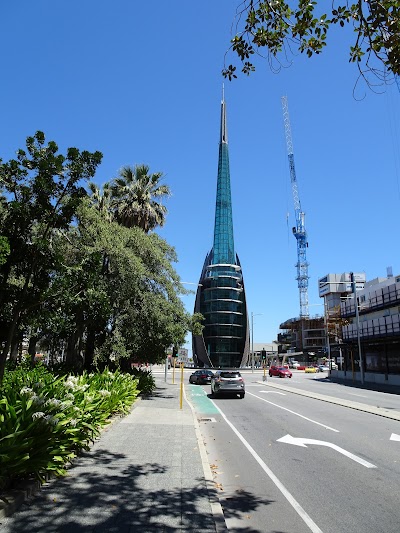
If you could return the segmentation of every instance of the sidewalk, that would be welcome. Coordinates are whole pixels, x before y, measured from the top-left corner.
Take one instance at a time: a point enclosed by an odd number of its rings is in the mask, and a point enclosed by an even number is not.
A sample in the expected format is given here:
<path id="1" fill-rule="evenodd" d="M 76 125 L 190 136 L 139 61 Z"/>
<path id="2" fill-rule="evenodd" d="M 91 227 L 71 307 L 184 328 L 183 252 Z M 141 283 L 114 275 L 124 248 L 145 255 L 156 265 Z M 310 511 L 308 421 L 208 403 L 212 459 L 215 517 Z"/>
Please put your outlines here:
<path id="1" fill-rule="evenodd" d="M 198 423 L 190 406 L 184 398 L 182 410 L 179 403 L 180 384 L 165 383 L 163 376 L 156 376 L 157 389 L 154 395 L 137 401 L 129 416 L 117 419 L 104 430 L 89 452 L 85 452 L 69 469 L 67 477 L 53 480 L 43 486 L 30 501 L 26 502 L 10 518 L 0 513 L 0 532 L 7 533 L 39 532 L 43 533 L 114 532 L 122 533 L 185 532 L 215 532 L 226 531 L 226 527 L 199 430 Z"/>

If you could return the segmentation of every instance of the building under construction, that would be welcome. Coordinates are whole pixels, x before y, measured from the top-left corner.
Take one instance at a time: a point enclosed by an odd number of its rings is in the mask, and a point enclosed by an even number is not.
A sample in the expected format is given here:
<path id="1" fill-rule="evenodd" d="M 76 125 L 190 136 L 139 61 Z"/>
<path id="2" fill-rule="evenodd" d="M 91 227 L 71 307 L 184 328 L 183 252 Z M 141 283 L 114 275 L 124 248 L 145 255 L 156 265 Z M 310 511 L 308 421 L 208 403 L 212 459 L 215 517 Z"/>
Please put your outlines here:
<path id="1" fill-rule="evenodd" d="M 278 334 L 278 341 L 281 346 L 282 353 L 303 353 L 306 360 L 311 361 L 316 360 L 324 355 L 326 350 L 326 337 L 324 321 L 324 317 L 319 316 L 313 317 L 303 317 L 291 318 L 280 324 L 279 329 L 284 331 Z"/>

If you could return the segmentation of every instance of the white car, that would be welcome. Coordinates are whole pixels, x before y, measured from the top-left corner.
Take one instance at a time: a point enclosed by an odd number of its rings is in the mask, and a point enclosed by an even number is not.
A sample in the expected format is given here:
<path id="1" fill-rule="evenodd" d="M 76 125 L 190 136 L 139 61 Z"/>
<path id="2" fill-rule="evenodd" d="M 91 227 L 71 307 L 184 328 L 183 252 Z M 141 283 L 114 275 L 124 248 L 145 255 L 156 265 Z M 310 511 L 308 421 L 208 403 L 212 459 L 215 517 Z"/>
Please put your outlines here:
<path id="1" fill-rule="evenodd" d="M 300 366 L 301 366 L 299 362 L 297 361 L 292 361 L 289 365 L 291 368 L 296 369 Z"/>
<path id="2" fill-rule="evenodd" d="M 329 368 L 333 370 L 338 370 L 338 365 L 333 361 L 326 361 L 324 364 Z"/>

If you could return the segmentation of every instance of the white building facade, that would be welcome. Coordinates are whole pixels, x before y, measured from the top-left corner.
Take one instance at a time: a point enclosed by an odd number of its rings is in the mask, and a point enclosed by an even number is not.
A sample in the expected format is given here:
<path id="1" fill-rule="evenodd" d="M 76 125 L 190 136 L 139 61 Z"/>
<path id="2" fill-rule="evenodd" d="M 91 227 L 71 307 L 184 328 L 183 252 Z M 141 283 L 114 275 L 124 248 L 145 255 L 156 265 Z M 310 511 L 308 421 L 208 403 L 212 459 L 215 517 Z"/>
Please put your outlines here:
<path id="1" fill-rule="evenodd" d="M 365 381 L 370 381 L 400 385 L 400 275 L 396 276 L 389 275 L 383 278 L 377 278 L 367 282 L 362 290 L 357 291 L 357 296 L 359 316 L 357 321 L 354 294 L 348 299 L 342 301 L 341 308 L 341 316 L 350 322 L 342 327 L 343 342 L 351 346 L 355 355 L 353 364 L 358 372 L 361 359 L 364 367 Z M 360 338 L 361 352 L 361 358 L 358 353 L 358 337 Z M 347 364 L 352 362 L 347 356 Z"/>

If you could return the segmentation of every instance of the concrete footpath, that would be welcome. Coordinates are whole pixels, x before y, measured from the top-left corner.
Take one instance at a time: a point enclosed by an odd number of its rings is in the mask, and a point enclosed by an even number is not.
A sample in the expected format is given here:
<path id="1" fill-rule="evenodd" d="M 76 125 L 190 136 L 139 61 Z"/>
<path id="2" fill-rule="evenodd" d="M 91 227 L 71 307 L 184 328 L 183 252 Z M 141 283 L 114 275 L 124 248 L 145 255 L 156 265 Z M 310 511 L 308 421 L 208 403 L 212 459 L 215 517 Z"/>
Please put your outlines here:
<path id="1" fill-rule="evenodd" d="M 69 469 L 67 477 L 53 480 L 47 483 L 31 498 L 24 502 L 14 514 L 6 516 L 13 510 L 4 505 L 0 515 L 0 533 L 40 532 L 45 533 L 109 532 L 128 533 L 179 532 L 218 532 L 227 530 L 201 437 L 197 420 L 190 404 L 184 399 L 180 410 L 180 385 L 164 382 L 163 376 L 156 376 L 157 389 L 154 395 L 136 401 L 131 413 L 125 417 L 116 419 L 105 429 L 89 451 L 80 456 Z"/>

